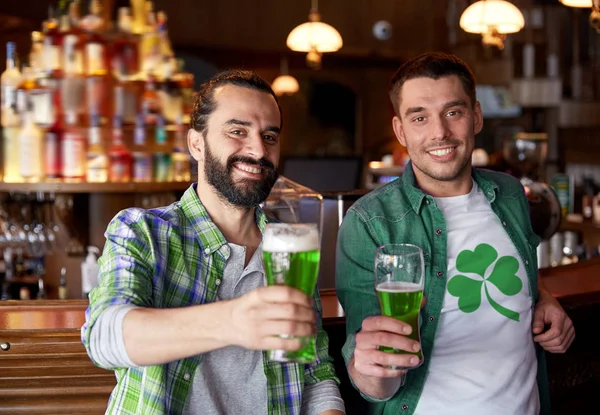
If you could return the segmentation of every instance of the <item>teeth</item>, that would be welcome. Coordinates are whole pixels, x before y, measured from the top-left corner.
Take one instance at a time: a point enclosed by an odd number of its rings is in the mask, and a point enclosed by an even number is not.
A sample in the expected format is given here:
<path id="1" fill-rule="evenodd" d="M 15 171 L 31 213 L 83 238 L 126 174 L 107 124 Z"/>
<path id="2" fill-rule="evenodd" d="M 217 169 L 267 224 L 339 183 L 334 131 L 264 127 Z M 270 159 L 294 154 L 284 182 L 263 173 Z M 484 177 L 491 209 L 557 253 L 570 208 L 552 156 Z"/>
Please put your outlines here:
<path id="1" fill-rule="evenodd" d="M 257 174 L 261 173 L 262 169 L 260 168 L 252 167 L 245 165 L 238 164 L 236 167 L 241 170 L 244 171 L 251 173 Z"/>
<path id="2" fill-rule="evenodd" d="M 447 148 L 445 149 L 435 150 L 429 151 L 429 153 L 438 156 L 444 156 L 450 153 L 455 149 L 451 148 Z"/>

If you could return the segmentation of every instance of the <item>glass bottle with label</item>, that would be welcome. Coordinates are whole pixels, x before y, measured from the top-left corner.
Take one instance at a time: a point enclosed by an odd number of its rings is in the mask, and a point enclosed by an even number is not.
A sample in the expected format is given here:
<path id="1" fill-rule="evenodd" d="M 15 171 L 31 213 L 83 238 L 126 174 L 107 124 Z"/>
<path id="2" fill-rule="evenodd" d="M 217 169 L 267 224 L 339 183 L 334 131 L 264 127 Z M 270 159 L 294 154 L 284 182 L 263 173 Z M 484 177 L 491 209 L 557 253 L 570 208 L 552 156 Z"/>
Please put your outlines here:
<path id="1" fill-rule="evenodd" d="M 43 31 L 44 35 L 43 46 L 43 51 L 44 71 L 47 76 L 53 78 L 61 78 L 62 76 L 61 58 L 62 42 L 62 37 L 58 27 L 58 22 L 54 15 L 52 7 L 50 5 L 49 12 L 49 19 L 43 23 Z"/>
<path id="2" fill-rule="evenodd" d="M 83 180 L 86 175 L 85 163 L 86 155 L 86 140 L 81 130 L 77 124 L 77 113 L 71 110 L 66 112 L 65 121 L 66 119 L 66 126 L 61 145 L 62 176 L 65 181 L 72 182 L 78 182 Z"/>
<path id="3" fill-rule="evenodd" d="M 31 48 L 29 56 L 29 64 L 35 73 L 44 69 L 44 57 L 43 53 L 44 47 L 44 37 L 42 33 L 38 31 L 33 31 L 31 34 Z"/>
<path id="4" fill-rule="evenodd" d="M 132 154 L 123 141 L 123 135 L 120 116 L 114 116 L 113 127 L 112 144 L 108 152 L 109 162 L 109 180 L 112 182 L 129 182 L 131 178 Z"/>
<path id="5" fill-rule="evenodd" d="M 62 170 L 61 161 L 61 143 L 64 131 L 61 108 L 62 108 L 60 96 L 60 93 L 57 89 L 54 93 L 54 106 L 57 112 L 54 123 L 46 130 L 45 137 L 45 142 L 44 157 L 45 161 L 44 170 L 46 179 L 53 180 L 60 179 Z"/>
<path id="6" fill-rule="evenodd" d="M 113 73 L 117 79 L 122 80 L 139 73 L 139 57 L 138 42 L 136 38 L 131 32 L 132 21 L 131 20 L 130 9 L 126 7 L 121 7 L 118 11 L 118 30 L 113 45 L 112 58 L 111 60 Z"/>
<path id="7" fill-rule="evenodd" d="M 7 52 L 6 65 L 6 69 L 0 76 L 0 83 L 1 87 L 0 98 L 0 106 L 2 113 L 2 118 L 4 118 L 4 114 L 16 103 L 17 95 L 17 89 L 22 80 L 22 77 L 16 61 L 16 46 L 14 42 L 7 42 L 6 50 Z"/>
<path id="8" fill-rule="evenodd" d="M 187 150 L 187 147 L 185 133 L 185 129 L 181 119 L 178 119 L 176 127 L 174 145 L 172 154 L 173 172 L 173 180 L 177 182 L 188 182 L 191 180 L 190 169 L 190 156 Z"/>
<path id="9" fill-rule="evenodd" d="M 161 42 L 160 36 L 158 29 L 156 18 L 152 1 L 146 1 L 145 5 L 146 25 L 140 41 L 140 48 L 141 70 L 143 74 L 157 76 L 161 61 L 161 56 L 160 52 Z"/>
<path id="10" fill-rule="evenodd" d="M 134 134 L 134 143 L 132 155 L 133 157 L 133 182 L 152 182 L 152 157 L 146 148 L 146 132 L 143 114 L 139 114 L 137 118 L 135 131 Z"/>
<path id="11" fill-rule="evenodd" d="M 89 76 L 101 76 L 107 74 L 107 60 L 106 39 L 100 34 L 104 27 L 104 20 L 101 15 L 102 11 L 102 7 L 99 0 L 91 0 L 89 8 L 90 13 L 82 19 L 80 24 L 81 28 L 85 33 L 85 65 L 86 69 L 85 73 Z"/>
<path id="12" fill-rule="evenodd" d="M 87 167 L 86 176 L 87 182 L 94 183 L 103 183 L 108 181 L 108 159 L 102 140 L 100 124 L 100 120 L 98 115 L 91 115 L 91 124 L 89 130 L 89 144 L 87 154 Z"/>
<path id="13" fill-rule="evenodd" d="M 38 182 L 42 180 L 43 176 L 43 132 L 35 122 L 33 113 L 30 104 L 25 114 L 24 124 L 18 138 L 19 144 L 19 168 L 20 174 L 24 181 L 29 182 Z"/>
<path id="14" fill-rule="evenodd" d="M 157 116 L 157 122 L 155 131 L 156 137 L 156 150 L 153 154 L 154 180 L 158 182 L 166 182 L 171 180 L 171 155 L 166 147 L 167 135 L 162 115 Z"/>
<path id="15" fill-rule="evenodd" d="M 148 125 L 153 125 L 157 124 L 157 119 L 160 114 L 162 114 L 161 101 L 159 96 L 156 90 L 156 85 L 154 77 L 150 75 L 147 79 L 144 92 L 141 99 L 142 112 L 143 112 L 145 119 L 145 123 Z"/>
<path id="16" fill-rule="evenodd" d="M 23 180 L 20 174 L 20 165 L 19 161 L 20 153 L 19 137 L 21 126 L 21 119 L 16 109 L 16 104 L 13 104 L 5 114 L 2 119 L 2 127 L 4 141 L 3 144 L 4 170 L 3 181 L 11 183 L 22 182 Z"/>

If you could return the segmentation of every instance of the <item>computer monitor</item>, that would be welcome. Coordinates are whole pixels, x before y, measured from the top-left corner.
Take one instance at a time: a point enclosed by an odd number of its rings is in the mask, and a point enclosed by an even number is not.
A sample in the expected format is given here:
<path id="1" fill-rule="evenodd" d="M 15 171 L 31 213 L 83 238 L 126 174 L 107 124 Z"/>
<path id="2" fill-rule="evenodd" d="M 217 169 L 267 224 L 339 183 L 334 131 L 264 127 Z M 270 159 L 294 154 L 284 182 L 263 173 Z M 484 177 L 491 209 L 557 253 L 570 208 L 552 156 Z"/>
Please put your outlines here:
<path id="1" fill-rule="evenodd" d="M 282 175 L 296 182 L 319 192 L 332 191 L 350 191 L 359 188 L 363 169 L 361 157 L 306 157 L 295 156 L 284 158 L 281 173 Z"/>

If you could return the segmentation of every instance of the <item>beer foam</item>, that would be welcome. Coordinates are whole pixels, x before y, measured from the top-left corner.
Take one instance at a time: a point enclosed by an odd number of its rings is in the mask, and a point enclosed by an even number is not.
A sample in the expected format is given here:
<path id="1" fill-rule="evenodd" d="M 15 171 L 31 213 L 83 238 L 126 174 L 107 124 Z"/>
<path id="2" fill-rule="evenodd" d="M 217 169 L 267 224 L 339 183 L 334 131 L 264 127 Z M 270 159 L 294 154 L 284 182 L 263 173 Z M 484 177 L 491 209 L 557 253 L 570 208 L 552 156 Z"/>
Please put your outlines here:
<path id="1" fill-rule="evenodd" d="M 419 284 L 407 282 L 385 282 L 377 285 L 376 287 L 376 291 L 394 293 L 406 293 L 422 291 L 423 287 Z"/>
<path id="2" fill-rule="evenodd" d="M 311 251 L 319 249 L 319 233 L 317 227 L 291 227 L 272 225 L 272 227 L 266 231 L 263 237 L 263 251 L 270 252 L 286 252 L 290 253 Z"/>

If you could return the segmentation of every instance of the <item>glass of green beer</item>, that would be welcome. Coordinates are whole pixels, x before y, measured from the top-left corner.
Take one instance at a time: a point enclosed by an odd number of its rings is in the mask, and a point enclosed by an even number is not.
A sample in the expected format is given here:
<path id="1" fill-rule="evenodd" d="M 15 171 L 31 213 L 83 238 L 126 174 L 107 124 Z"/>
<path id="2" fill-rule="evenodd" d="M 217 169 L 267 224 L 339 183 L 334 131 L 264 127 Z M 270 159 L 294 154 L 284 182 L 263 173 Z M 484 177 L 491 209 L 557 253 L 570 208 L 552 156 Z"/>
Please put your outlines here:
<path id="1" fill-rule="evenodd" d="M 302 224 L 270 223 L 266 225 L 263 235 L 263 260 L 268 285 L 286 285 L 300 290 L 308 296 L 313 297 L 318 274 L 320 255 L 320 242 L 318 226 L 314 224 Z M 300 338 L 302 346 L 298 351 L 268 350 L 268 359 L 272 361 L 304 363 L 310 363 L 316 361 L 316 340 L 314 335 Z M 281 334 L 282 337 L 290 337 L 285 334 Z"/>
<path id="2" fill-rule="evenodd" d="M 422 249 L 416 245 L 406 244 L 387 244 L 376 249 L 374 271 L 376 292 L 379 302 L 382 315 L 395 318 L 411 325 L 412 331 L 408 337 L 420 343 L 419 314 L 424 288 L 424 263 Z M 380 345 L 380 350 L 389 353 L 414 354 L 420 358 L 419 366 L 423 360 L 422 352 L 410 352 Z M 398 370 L 418 367 L 401 367 L 393 366 L 388 368 Z"/>

